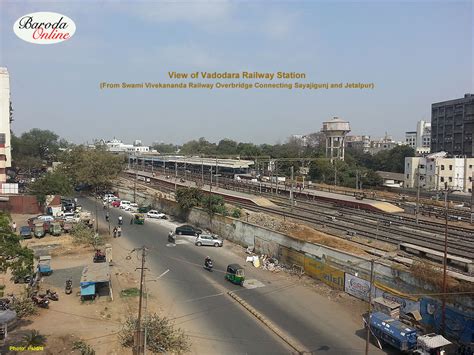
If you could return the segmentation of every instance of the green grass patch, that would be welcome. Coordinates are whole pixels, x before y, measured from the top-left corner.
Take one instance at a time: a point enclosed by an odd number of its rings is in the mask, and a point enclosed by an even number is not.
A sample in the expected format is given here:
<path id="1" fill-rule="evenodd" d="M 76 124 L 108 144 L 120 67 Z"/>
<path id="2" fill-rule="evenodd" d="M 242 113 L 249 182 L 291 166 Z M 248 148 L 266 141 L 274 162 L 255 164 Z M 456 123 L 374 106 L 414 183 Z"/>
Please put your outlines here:
<path id="1" fill-rule="evenodd" d="M 121 290 L 120 296 L 123 297 L 136 297 L 140 295 L 140 290 L 137 288 L 129 288 Z"/>

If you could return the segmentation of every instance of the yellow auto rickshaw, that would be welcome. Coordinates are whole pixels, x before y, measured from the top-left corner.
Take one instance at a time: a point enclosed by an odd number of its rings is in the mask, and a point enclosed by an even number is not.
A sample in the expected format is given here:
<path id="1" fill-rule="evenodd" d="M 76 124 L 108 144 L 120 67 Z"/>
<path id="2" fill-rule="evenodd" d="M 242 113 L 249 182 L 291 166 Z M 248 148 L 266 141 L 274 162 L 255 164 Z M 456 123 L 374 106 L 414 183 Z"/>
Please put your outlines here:
<path id="1" fill-rule="evenodd" d="M 134 224 L 139 224 L 143 225 L 145 221 L 145 219 L 144 214 L 138 213 L 134 215 Z"/>

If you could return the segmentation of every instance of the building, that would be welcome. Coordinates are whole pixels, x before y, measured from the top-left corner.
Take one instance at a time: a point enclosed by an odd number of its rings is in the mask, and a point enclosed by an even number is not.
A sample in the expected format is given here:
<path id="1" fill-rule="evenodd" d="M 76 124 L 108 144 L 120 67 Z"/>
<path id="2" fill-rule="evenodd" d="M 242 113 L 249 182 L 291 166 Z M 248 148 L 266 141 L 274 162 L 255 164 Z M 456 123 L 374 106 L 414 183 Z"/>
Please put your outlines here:
<path id="1" fill-rule="evenodd" d="M 384 137 L 379 139 L 375 139 L 370 141 L 370 146 L 367 151 L 369 153 L 373 155 L 378 153 L 381 151 L 386 150 L 390 150 L 402 144 L 403 143 L 394 140 L 386 133 Z"/>
<path id="2" fill-rule="evenodd" d="M 430 153 L 431 139 L 431 123 L 420 120 L 417 124 L 417 131 L 410 131 L 405 133 L 405 143 L 409 146 L 414 149 L 417 154 L 425 154 Z"/>
<path id="3" fill-rule="evenodd" d="M 433 191 L 444 190 L 447 188 L 457 190 L 464 192 L 472 192 L 473 171 L 474 158 L 463 158 L 449 157 L 446 152 L 432 153 L 425 157 L 409 157 L 405 158 L 405 187 L 412 188 L 417 188 L 417 175 L 419 179 L 420 188 Z"/>
<path id="4" fill-rule="evenodd" d="M 431 123 L 431 152 L 437 152 L 444 151 L 457 156 L 473 157 L 474 150 L 473 146 L 474 116 L 474 94 L 465 94 L 463 98 L 456 99 L 432 104 Z"/>
<path id="5" fill-rule="evenodd" d="M 108 151 L 116 153 L 124 152 L 131 153 L 146 153 L 150 151 L 149 147 L 147 146 L 141 146 L 141 141 L 136 140 L 135 143 L 139 142 L 140 145 L 130 144 L 125 144 L 121 141 L 114 138 L 113 140 L 107 141 L 102 140 L 98 143 L 106 146 Z"/>
<path id="6" fill-rule="evenodd" d="M 404 174 L 400 173 L 387 172 L 383 171 L 375 171 L 377 172 L 375 173 L 381 177 L 383 181 L 382 186 L 394 188 L 400 188 L 404 186 Z"/>
<path id="7" fill-rule="evenodd" d="M 368 152 L 371 145 L 371 143 L 370 136 L 366 135 L 349 136 L 349 134 L 346 138 L 345 142 L 346 144 L 346 148 L 354 149 L 356 150 L 360 150 L 364 152 Z"/>
<path id="8" fill-rule="evenodd" d="M 11 147 L 10 140 L 11 142 L 10 119 L 10 105 L 11 101 L 10 96 L 10 83 L 8 69 L 0 67 L 0 183 L 6 182 L 7 177 L 6 173 L 8 168 L 11 167 Z"/>

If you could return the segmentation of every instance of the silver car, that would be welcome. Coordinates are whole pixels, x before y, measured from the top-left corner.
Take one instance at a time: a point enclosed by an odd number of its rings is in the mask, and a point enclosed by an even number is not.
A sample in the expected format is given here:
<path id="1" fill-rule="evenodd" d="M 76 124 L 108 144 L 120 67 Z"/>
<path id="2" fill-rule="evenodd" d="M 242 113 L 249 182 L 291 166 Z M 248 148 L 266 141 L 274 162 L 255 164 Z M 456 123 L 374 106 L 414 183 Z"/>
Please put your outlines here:
<path id="1" fill-rule="evenodd" d="M 209 246 L 222 247 L 223 245 L 223 240 L 218 237 L 217 235 L 207 234 L 201 234 L 196 238 L 195 245 L 198 246 L 206 245 Z"/>

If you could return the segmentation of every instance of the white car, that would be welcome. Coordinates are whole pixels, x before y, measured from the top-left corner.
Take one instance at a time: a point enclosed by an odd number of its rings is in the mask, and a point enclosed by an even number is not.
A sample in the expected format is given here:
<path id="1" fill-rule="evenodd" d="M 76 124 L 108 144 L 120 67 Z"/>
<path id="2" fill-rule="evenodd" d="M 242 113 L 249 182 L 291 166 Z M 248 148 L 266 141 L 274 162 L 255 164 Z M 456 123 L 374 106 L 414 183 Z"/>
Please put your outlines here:
<path id="1" fill-rule="evenodd" d="M 166 219 L 166 215 L 163 213 L 161 213 L 156 210 L 151 210 L 147 212 L 147 217 L 150 218 Z"/>
<path id="2" fill-rule="evenodd" d="M 107 201 L 109 202 L 114 199 L 116 198 L 116 196 L 112 194 L 105 194 L 103 198 L 103 200 L 107 202 Z"/>
<path id="3" fill-rule="evenodd" d="M 130 207 L 131 202 L 126 200 L 122 200 L 120 204 L 120 208 L 123 209 L 127 209 L 125 208 Z"/>
<path id="4" fill-rule="evenodd" d="M 138 210 L 138 204 L 134 203 L 130 203 L 127 207 L 126 205 L 124 209 L 126 211 L 137 212 Z"/>
<path id="5" fill-rule="evenodd" d="M 54 222 L 54 217 L 49 215 L 39 215 L 41 216 L 37 216 L 36 219 L 43 222 Z"/>

